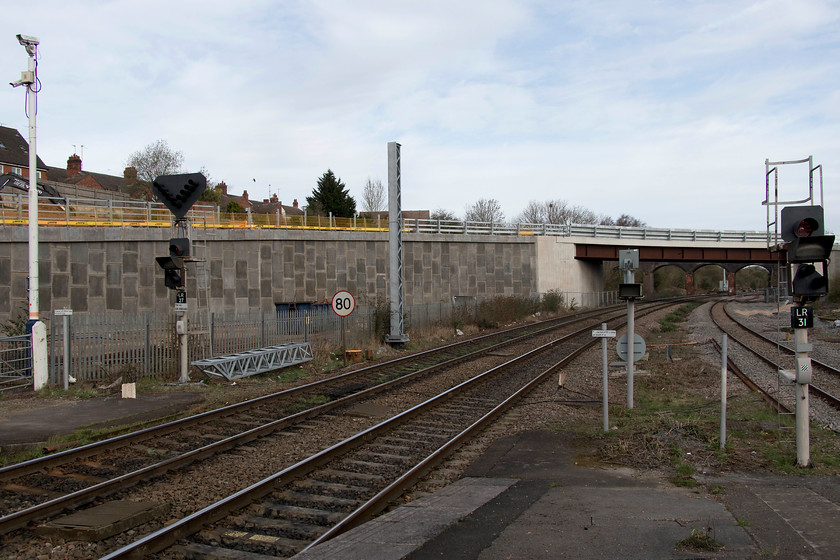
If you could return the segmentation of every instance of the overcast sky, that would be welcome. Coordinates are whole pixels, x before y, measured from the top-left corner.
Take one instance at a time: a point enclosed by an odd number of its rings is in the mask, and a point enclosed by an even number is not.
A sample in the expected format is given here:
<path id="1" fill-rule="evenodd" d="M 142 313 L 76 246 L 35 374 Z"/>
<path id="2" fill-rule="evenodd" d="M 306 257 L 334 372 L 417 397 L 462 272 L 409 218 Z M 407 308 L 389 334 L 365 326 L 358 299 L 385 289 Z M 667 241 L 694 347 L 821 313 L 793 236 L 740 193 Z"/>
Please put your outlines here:
<path id="1" fill-rule="evenodd" d="M 32 0 L 5 4 L 0 22 L 0 67 L 7 83 L 18 79 L 28 60 L 16 33 L 39 37 L 38 153 L 49 166 L 63 166 L 74 151 L 83 155 L 84 170 L 120 175 L 130 154 L 161 138 L 184 154 L 186 172 L 206 167 L 213 181 L 225 180 L 231 193 L 262 199 L 275 192 L 285 204 L 305 200 L 328 167 L 345 182 L 360 208 L 362 189 L 368 177 L 387 183 L 387 142 L 402 143 L 402 201 L 404 210 L 445 208 L 462 217 L 467 206 L 480 198 L 498 199 L 508 220 L 516 218 L 528 202 L 559 199 L 614 217 L 626 212 L 654 227 L 764 230 L 765 162 L 813 157 L 823 166 L 827 228 L 840 231 L 840 2 L 815 0 L 717 1 L 358 0 L 236 1 L 117 0 L 109 1 Z M 23 88 L 0 87 L 0 122 L 27 135 Z M 786 166 L 780 176 L 781 199 L 807 197 L 807 166 Z"/>

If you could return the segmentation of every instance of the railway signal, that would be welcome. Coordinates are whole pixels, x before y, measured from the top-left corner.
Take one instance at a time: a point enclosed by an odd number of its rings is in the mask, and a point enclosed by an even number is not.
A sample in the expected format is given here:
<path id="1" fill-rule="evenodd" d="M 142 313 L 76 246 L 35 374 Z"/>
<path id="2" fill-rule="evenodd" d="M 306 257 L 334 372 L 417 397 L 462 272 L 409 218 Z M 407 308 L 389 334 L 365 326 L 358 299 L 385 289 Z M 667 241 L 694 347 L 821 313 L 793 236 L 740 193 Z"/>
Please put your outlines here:
<path id="1" fill-rule="evenodd" d="M 206 179 L 202 173 L 190 173 L 188 174 L 162 175 L 154 179 L 152 191 L 157 197 L 173 214 L 177 220 L 182 220 L 206 188 Z"/>
<path id="2" fill-rule="evenodd" d="M 181 237 L 179 238 L 171 238 L 169 242 L 169 253 L 171 257 L 182 258 L 191 256 L 191 243 L 189 238 L 185 237 Z"/>
<path id="3" fill-rule="evenodd" d="M 169 256 L 171 257 L 156 257 L 156 260 L 159 265 L 164 271 L 164 283 L 167 288 L 172 289 L 182 288 L 184 285 L 183 261 L 179 258 Z"/>
<path id="4" fill-rule="evenodd" d="M 814 300 L 828 293 L 828 268 L 827 264 L 836 236 L 824 234 L 824 211 L 821 205 L 809 205 L 805 206 L 788 206 L 781 210 L 781 233 L 783 240 L 787 242 L 787 255 L 788 263 L 798 265 L 791 281 L 791 293 L 802 302 Z"/>

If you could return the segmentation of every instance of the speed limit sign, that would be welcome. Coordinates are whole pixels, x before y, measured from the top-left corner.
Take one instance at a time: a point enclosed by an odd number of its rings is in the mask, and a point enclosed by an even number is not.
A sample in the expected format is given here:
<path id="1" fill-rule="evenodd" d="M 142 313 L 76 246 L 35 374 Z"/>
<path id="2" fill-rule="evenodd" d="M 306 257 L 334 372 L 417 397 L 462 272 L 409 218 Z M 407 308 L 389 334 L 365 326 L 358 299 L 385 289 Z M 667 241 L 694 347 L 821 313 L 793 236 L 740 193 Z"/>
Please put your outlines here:
<path id="1" fill-rule="evenodd" d="M 355 300 L 353 295 L 347 291 L 339 291 L 333 296 L 331 306 L 332 304 L 332 310 L 338 315 L 342 317 L 348 316 L 355 310 Z"/>

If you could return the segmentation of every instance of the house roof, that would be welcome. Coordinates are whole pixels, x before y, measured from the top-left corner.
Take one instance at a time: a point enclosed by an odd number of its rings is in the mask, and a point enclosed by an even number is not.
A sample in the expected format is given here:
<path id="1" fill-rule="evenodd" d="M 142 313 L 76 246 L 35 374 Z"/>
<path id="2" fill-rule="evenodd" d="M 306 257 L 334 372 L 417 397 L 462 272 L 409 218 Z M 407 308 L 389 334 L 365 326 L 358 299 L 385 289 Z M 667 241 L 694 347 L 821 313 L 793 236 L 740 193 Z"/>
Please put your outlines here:
<path id="1" fill-rule="evenodd" d="M 6 164 L 21 167 L 28 167 L 29 163 L 29 156 L 28 143 L 16 129 L 0 126 L 0 164 Z M 47 167 L 39 156 L 37 158 L 36 168 L 42 170 L 47 170 Z"/>
<path id="2" fill-rule="evenodd" d="M 125 181 L 124 177 L 115 176 L 106 174 L 86 171 L 82 171 L 78 172 L 72 176 L 68 176 L 68 170 L 60 167 L 47 167 L 50 180 L 73 185 L 78 184 L 84 181 L 87 176 L 92 179 L 105 190 L 114 191 L 120 191 Z"/>

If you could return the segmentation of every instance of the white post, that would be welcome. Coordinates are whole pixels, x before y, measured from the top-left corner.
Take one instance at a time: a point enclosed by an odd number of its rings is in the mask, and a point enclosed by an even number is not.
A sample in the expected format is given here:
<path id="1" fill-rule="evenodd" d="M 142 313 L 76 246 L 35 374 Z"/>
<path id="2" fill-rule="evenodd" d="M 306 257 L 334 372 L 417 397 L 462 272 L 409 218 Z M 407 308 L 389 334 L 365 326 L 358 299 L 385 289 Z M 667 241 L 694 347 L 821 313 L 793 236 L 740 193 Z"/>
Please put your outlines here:
<path id="1" fill-rule="evenodd" d="M 48 370 L 46 326 L 39 318 L 38 225 L 37 160 L 36 130 L 37 96 L 36 62 L 38 39 L 17 35 L 18 40 L 25 48 L 29 57 L 27 78 L 12 85 L 27 85 L 27 104 L 29 115 L 29 212 L 28 220 L 29 262 L 29 322 L 31 326 L 32 356 L 32 373 L 34 390 L 39 390 L 48 384 Z"/>
<path id="2" fill-rule="evenodd" d="M 721 405 L 720 428 L 720 450 L 725 451 L 726 433 L 726 422 L 727 400 L 727 348 L 728 334 L 723 333 L 721 343 Z"/>
<path id="3" fill-rule="evenodd" d="M 180 372 L 179 383 L 189 383 L 189 377 L 188 346 L 188 339 L 187 318 L 186 313 L 180 318 L 179 322 L 183 325 L 179 328 L 180 350 Z"/>
<path id="4" fill-rule="evenodd" d="M 810 348 L 808 344 L 808 331 L 804 328 L 796 328 L 794 332 L 796 372 L 795 371 L 796 394 L 795 414 L 796 434 L 797 464 L 800 468 L 810 466 L 809 417 L 809 386 L 811 375 L 811 360 L 808 352 Z"/>
<path id="5" fill-rule="evenodd" d="M 603 411 L 603 427 L 604 433 L 609 432 L 609 421 L 608 398 L 608 360 L 607 339 L 605 336 L 602 340 L 602 383 L 603 387 L 602 391 Z M 602 330 L 607 330 L 607 323 L 602 323 Z"/>
<path id="6" fill-rule="evenodd" d="M 69 327 L 69 316 L 65 315 L 63 318 L 63 353 L 64 357 L 62 381 L 63 389 L 68 391 L 69 387 L 70 365 L 70 350 Z"/>

